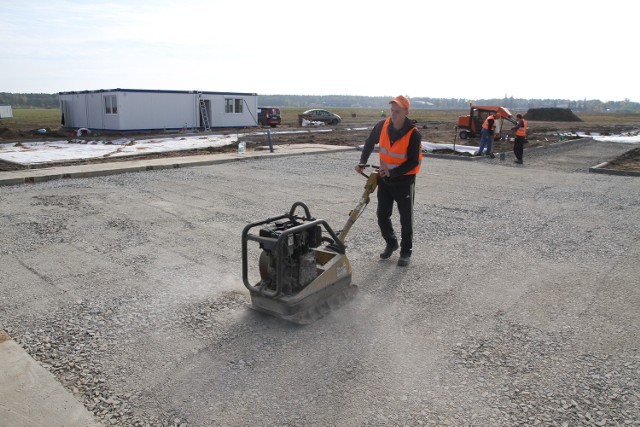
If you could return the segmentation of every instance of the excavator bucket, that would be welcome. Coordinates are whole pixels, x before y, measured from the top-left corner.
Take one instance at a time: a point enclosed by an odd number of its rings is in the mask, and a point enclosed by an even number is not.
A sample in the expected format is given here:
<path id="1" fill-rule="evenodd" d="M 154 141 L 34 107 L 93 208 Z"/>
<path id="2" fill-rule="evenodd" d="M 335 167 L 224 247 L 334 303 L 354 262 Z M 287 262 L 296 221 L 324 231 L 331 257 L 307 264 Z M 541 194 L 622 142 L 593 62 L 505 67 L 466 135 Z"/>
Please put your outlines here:
<path id="1" fill-rule="evenodd" d="M 512 118 L 512 115 L 508 109 L 500 106 L 501 107 L 497 107 L 496 112 L 497 117 L 503 119 Z"/>

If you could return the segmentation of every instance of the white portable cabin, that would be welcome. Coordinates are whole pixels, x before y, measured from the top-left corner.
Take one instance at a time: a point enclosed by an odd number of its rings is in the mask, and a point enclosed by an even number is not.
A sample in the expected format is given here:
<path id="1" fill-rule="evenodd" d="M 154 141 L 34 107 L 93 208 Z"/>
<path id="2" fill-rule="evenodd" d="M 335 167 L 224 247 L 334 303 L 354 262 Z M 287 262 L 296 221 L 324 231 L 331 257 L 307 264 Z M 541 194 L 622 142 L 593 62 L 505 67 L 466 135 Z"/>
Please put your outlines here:
<path id="1" fill-rule="evenodd" d="M 13 116 L 12 111 L 12 107 L 9 105 L 0 105 L 0 119 L 5 118 L 12 118 Z"/>
<path id="2" fill-rule="evenodd" d="M 113 89 L 75 92 L 60 92 L 59 96 L 62 126 L 66 128 L 86 128 L 94 130 L 121 131 L 169 130 L 190 129 L 204 129 L 230 127 L 246 127 L 257 126 L 257 93 L 182 91 L 156 90 Z"/>

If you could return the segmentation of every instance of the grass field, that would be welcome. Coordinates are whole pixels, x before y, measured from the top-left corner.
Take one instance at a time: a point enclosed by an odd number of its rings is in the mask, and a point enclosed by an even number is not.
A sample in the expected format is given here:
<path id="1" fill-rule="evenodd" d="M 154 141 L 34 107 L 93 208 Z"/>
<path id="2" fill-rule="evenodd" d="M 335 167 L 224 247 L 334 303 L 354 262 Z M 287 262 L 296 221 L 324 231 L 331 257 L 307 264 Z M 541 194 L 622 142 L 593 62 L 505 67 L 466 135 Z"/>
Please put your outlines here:
<path id="1" fill-rule="evenodd" d="M 470 110 L 446 110 L 424 109 L 414 109 L 410 111 L 409 117 L 420 122 L 425 122 L 456 123 L 459 116 L 468 114 Z M 595 113 L 576 113 L 576 115 L 586 123 L 611 124 L 621 123 L 626 124 L 635 122 L 640 124 L 640 114 L 617 114 Z M 381 119 L 381 109 L 359 109 L 337 108 L 328 108 L 330 111 L 340 115 L 346 124 L 367 121 L 373 121 Z M 297 123 L 297 118 L 299 114 L 306 110 L 302 108 L 281 108 L 281 111 L 284 124 L 293 124 Z M 511 112 L 514 116 L 518 113 L 526 114 L 526 111 L 516 111 L 512 110 Z M 356 117 L 351 117 L 354 113 Z"/>
<path id="2" fill-rule="evenodd" d="M 326 109 L 342 117 L 342 123 L 346 124 L 368 122 L 372 122 L 382 119 L 381 115 L 382 109 L 362 108 L 328 108 Z M 461 110 L 437 110 L 415 109 L 411 110 L 410 117 L 420 122 L 433 121 L 447 121 L 451 120 L 456 121 L 458 116 L 465 113 Z M 309 108 L 281 108 L 281 112 L 283 124 L 288 125 L 297 125 L 298 121 L 298 116 Z M 387 117 L 389 113 L 386 109 Z"/>
<path id="3" fill-rule="evenodd" d="M 13 114 L 13 118 L 6 118 L 0 119 L 0 128 L 10 128 L 22 130 L 27 130 L 43 128 L 57 129 L 60 125 L 60 110 L 56 109 L 12 109 Z"/>
<path id="4" fill-rule="evenodd" d="M 27 130 L 43 128 L 57 129 L 60 125 L 60 111 L 57 109 L 13 109 L 14 118 L 2 119 L 0 122 L 0 127 L 5 127 L 23 130 Z M 371 122 L 381 119 L 381 109 L 372 109 L 356 108 L 352 109 L 342 108 L 332 108 L 331 111 L 341 116 L 345 124 L 354 123 Z M 464 113 L 458 110 L 412 110 L 411 117 L 419 121 L 440 121 L 457 120 L 457 116 Z M 282 125 L 293 126 L 298 126 L 298 115 L 309 108 L 281 108 L 282 120 Z"/>
<path id="5" fill-rule="evenodd" d="M 60 111 L 56 109 L 13 109 L 14 118 L 0 119 L 0 128 L 9 128 L 19 130 L 30 130 L 42 128 L 56 129 L 60 128 Z M 447 110 L 413 109 L 410 114 L 411 118 L 419 122 L 456 123 L 458 116 L 467 114 L 469 110 Z M 329 110 L 341 116 L 344 124 L 356 124 L 366 122 L 375 122 L 381 118 L 381 109 L 363 108 L 329 108 Z M 640 123 L 640 114 L 576 113 L 586 123 L 609 125 L 634 123 Z M 308 108 L 281 108 L 282 120 L 282 125 L 289 126 L 298 126 L 298 115 Z M 518 112 L 512 111 L 513 115 Z"/>

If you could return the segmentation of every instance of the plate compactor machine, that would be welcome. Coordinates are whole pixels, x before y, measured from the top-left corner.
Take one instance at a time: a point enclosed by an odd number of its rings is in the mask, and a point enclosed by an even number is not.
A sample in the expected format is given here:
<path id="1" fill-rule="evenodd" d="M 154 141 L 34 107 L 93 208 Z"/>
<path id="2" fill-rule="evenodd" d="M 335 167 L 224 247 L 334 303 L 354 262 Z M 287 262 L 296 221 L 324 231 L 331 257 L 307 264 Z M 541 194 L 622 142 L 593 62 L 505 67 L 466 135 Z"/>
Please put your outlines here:
<path id="1" fill-rule="evenodd" d="M 337 235 L 325 220 L 312 218 L 308 207 L 302 202 L 295 202 L 288 213 L 249 224 L 244 228 L 242 235 L 242 274 L 244 284 L 250 292 L 252 308 L 298 324 L 309 324 L 349 301 L 357 291 L 357 286 L 352 284 L 352 268 L 346 256 L 345 239 L 351 227 L 362 213 L 370 200 L 369 196 L 376 190 L 378 182 L 378 172 L 374 171 L 367 175 L 362 173 L 367 179 L 364 192 L 357 205 L 351 212 L 343 229 Z M 261 250 L 258 261 L 260 280 L 256 283 L 251 283 L 249 276 L 249 241 L 256 243 Z M 304 215 L 296 214 L 297 210 L 304 210 Z"/>

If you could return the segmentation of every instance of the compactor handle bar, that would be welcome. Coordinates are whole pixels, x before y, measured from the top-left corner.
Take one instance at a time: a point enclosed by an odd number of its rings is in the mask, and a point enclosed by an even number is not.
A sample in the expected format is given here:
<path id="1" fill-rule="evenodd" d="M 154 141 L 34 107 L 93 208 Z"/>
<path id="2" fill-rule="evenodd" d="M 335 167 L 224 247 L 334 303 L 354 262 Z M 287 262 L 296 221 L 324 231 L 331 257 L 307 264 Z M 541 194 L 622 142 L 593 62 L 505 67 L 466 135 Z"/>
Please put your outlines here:
<path id="1" fill-rule="evenodd" d="M 369 166 L 375 168 L 375 170 L 367 176 L 364 172 L 360 172 L 367 180 L 364 187 L 364 191 L 357 205 L 350 213 L 348 220 L 338 236 L 339 240 L 344 244 L 347 235 L 352 226 L 362 213 L 370 201 L 369 195 L 376 190 L 378 183 L 378 171 L 380 167 L 376 165 L 362 165 L 363 169 Z"/>
<path id="2" fill-rule="evenodd" d="M 302 207 L 304 210 L 306 215 L 306 219 L 309 220 L 314 220 L 311 216 L 310 211 L 306 204 L 302 202 L 298 201 L 293 204 L 290 210 L 289 214 L 292 218 L 297 207 Z"/>
<path id="3" fill-rule="evenodd" d="M 368 167 L 372 167 L 377 172 L 380 168 L 380 166 L 378 165 L 369 164 L 365 164 L 363 165 L 359 165 L 364 169 L 366 169 Z M 360 172 L 361 175 L 368 179 L 369 177 L 370 176 L 364 173 L 365 172 Z"/>

